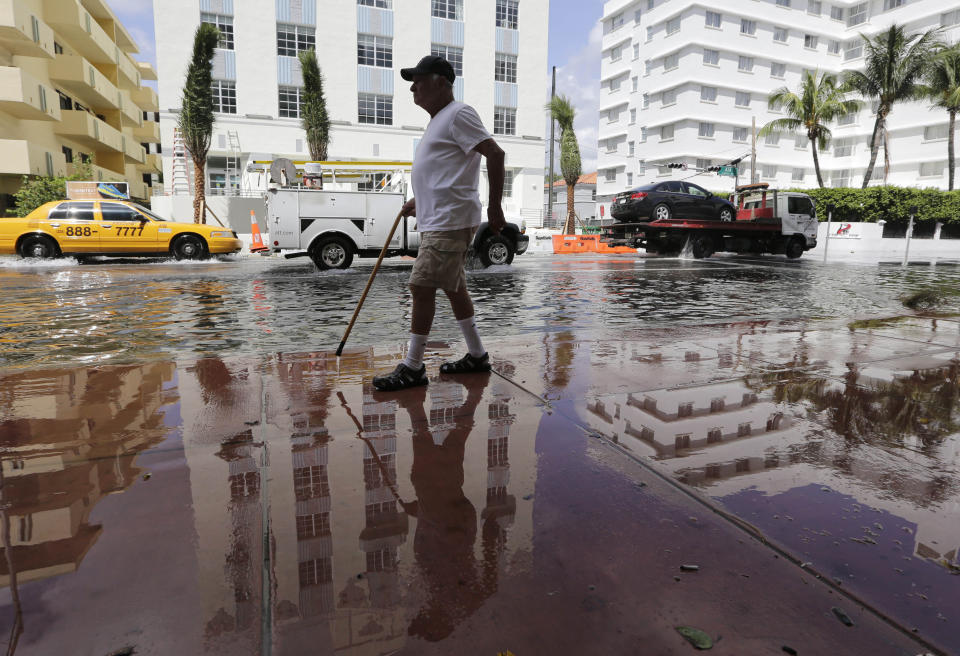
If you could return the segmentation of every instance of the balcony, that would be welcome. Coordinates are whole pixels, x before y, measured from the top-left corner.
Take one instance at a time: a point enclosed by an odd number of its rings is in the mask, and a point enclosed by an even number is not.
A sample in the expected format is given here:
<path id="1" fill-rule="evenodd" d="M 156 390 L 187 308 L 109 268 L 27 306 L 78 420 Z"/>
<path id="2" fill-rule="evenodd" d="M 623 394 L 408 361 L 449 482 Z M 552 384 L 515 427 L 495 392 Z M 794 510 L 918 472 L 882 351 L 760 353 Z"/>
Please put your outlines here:
<path id="1" fill-rule="evenodd" d="M 125 52 L 120 52 L 118 60 L 119 81 L 120 85 L 131 90 L 137 89 L 140 85 L 140 72 L 135 62 Z"/>
<path id="2" fill-rule="evenodd" d="M 146 154 L 143 162 L 136 167 L 143 173 L 162 173 L 162 155 L 153 153 L 155 154 Z"/>
<path id="3" fill-rule="evenodd" d="M 121 113 L 121 119 L 123 127 L 139 127 L 142 122 L 142 114 L 139 108 L 132 99 L 130 91 L 124 90 L 118 90 L 118 103 Z"/>
<path id="4" fill-rule="evenodd" d="M 31 14 L 23 4 L 14 0 L 0 0 L 0 45 L 15 55 L 48 58 L 52 59 L 54 55 L 54 34 L 52 29 L 38 17 Z"/>
<path id="5" fill-rule="evenodd" d="M 158 77 L 156 71 L 150 63 L 146 62 L 136 62 L 136 65 L 140 73 L 142 83 L 143 80 L 153 81 L 157 81 Z"/>
<path id="6" fill-rule="evenodd" d="M 130 92 L 131 98 L 142 111 L 153 112 L 159 111 L 158 96 L 155 90 L 150 87 L 141 87 Z"/>
<path id="7" fill-rule="evenodd" d="M 43 84 L 21 69 L 13 67 L 0 67 L 0 111 L 24 120 L 36 120 L 57 121 L 61 120 L 61 115 L 58 96 L 53 88 Z"/>
<path id="8" fill-rule="evenodd" d="M 117 87 L 113 84 L 88 61 L 83 57 L 73 55 L 59 54 L 49 68 L 49 74 L 52 81 L 59 82 L 61 87 L 72 94 L 82 104 L 92 109 L 111 110 L 118 110 L 119 93 Z"/>
<path id="9" fill-rule="evenodd" d="M 120 132 L 88 112 L 76 110 L 62 110 L 63 120 L 54 127 L 54 133 L 68 137 L 86 146 L 95 151 L 109 150 L 123 153 L 123 140 Z"/>
<path id="10" fill-rule="evenodd" d="M 133 163 L 137 165 L 142 165 L 146 157 L 146 152 L 143 146 L 130 135 L 122 134 L 122 147 L 127 163 Z"/>
<path id="11" fill-rule="evenodd" d="M 0 140 L 0 174 L 25 175 L 48 175 L 61 176 L 66 174 L 66 164 L 63 152 L 46 150 L 42 146 L 26 140 Z"/>
<path id="12" fill-rule="evenodd" d="M 133 132 L 134 136 L 142 142 L 151 143 L 160 143 L 161 141 L 159 123 L 154 121 L 144 121 L 141 127 L 134 128 Z"/>
<path id="13" fill-rule="evenodd" d="M 43 5 L 46 21 L 64 37 L 73 48 L 91 62 L 99 64 L 117 64 L 119 48 L 87 11 L 77 0 L 44 0 Z"/>

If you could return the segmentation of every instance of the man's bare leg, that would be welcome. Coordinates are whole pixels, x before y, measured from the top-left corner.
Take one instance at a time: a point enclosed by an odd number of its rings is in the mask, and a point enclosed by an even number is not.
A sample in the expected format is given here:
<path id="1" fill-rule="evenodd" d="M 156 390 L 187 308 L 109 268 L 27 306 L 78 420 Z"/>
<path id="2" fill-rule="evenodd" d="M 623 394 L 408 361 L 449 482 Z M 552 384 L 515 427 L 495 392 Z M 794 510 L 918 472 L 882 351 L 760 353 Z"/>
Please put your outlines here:
<path id="1" fill-rule="evenodd" d="M 441 366 L 441 371 L 447 373 L 465 373 L 475 371 L 489 371 L 489 364 L 486 352 L 476 326 L 473 303 L 465 285 L 453 292 L 445 291 L 456 319 L 467 344 L 469 355 L 465 358 L 455 363 L 447 363 Z"/>

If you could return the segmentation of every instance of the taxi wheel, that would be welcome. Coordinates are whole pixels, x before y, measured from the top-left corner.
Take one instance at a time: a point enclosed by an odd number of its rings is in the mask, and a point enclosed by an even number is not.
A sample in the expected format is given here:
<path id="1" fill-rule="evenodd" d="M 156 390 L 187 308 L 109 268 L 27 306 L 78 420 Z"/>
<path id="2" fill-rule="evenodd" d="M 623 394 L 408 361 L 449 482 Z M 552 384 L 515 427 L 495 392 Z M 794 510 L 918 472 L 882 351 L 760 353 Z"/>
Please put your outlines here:
<path id="1" fill-rule="evenodd" d="M 205 243 L 198 237 L 191 235 L 186 235 L 177 239 L 171 247 L 172 253 L 177 260 L 197 260 L 207 257 L 207 251 Z"/>
<path id="2" fill-rule="evenodd" d="M 32 235 L 25 238 L 22 242 L 20 248 L 20 253 L 22 257 L 29 258 L 38 258 L 45 259 L 54 258 L 59 255 L 60 249 L 54 240 L 48 237 L 40 235 Z"/>

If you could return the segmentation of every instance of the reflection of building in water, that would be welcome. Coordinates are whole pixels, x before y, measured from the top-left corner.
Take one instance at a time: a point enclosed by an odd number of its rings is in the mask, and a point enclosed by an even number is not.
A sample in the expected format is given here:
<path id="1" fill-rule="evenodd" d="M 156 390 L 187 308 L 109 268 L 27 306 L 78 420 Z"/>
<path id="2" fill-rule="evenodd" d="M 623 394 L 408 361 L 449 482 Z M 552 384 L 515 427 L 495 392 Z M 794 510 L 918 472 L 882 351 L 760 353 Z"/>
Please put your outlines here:
<path id="1" fill-rule="evenodd" d="M 624 403 L 599 399 L 587 405 L 590 412 L 607 424 L 615 424 L 615 420 L 622 420 L 621 432 L 650 444 L 662 456 L 672 456 L 684 449 L 717 444 L 783 430 L 789 427 L 790 422 L 772 401 L 760 401 L 757 394 L 740 380 L 696 386 L 659 390 L 638 394 L 628 394 Z"/>
<path id="2" fill-rule="evenodd" d="M 508 487 L 510 480 L 509 445 L 510 428 L 516 417 L 510 412 L 509 397 L 505 394 L 498 395 L 495 391 L 488 408 L 487 469 L 487 484 L 486 505 L 481 514 L 481 519 L 493 518 L 503 531 L 512 523 L 516 510 L 516 497 L 508 493 Z"/>
<path id="3" fill-rule="evenodd" d="M 173 378 L 174 368 L 169 362 L 150 365 L 84 370 L 28 372 L 0 377 L 0 416 L 19 418 L 0 422 L 0 464 L 3 476 L 0 498 L 10 522 L 11 557 L 18 583 L 73 572 L 100 535 L 101 527 L 88 522 L 95 505 L 104 495 L 128 488 L 140 474 L 133 462 L 140 452 L 164 439 L 167 431 L 159 409 L 170 401 L 162 386 Z M 9 585 L 11 579 L 6 558 L 0 558 L 0 585 Z"/>

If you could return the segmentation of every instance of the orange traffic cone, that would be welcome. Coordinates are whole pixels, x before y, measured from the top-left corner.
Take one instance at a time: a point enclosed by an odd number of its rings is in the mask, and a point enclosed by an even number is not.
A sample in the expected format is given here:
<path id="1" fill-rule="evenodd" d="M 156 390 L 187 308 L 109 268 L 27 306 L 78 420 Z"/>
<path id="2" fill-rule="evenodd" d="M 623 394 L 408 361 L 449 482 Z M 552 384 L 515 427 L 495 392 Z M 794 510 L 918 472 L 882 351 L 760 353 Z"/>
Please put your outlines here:
<path id="1" fill-rule="evenodd" d="M 268 249 L 263 243 L 259 229 L 257 219 L 254 210 L 251 210 L 252 243 L 249 249 L 250 253 L 262 253 L 267 251 Z"/>

